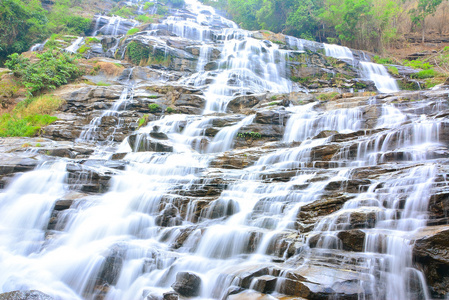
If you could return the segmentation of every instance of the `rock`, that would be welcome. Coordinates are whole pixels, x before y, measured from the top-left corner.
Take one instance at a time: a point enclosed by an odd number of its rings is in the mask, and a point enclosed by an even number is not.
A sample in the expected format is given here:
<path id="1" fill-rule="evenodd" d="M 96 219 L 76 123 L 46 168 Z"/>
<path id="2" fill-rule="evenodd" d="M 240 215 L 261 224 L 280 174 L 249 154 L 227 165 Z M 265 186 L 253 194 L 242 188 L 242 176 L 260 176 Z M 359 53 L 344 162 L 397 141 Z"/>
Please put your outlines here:
<path id="1" fill-rule="evenodd" d="M 163 299 L 166 300 L 178 300 L 178 294 L 177 294 L 174 292 L 168 292 L 163 294 Z"/>
<path id="2" fill-rule="evenodd" d="M 187 272 L 178 272 L 176 276 L 176 280 L 175 283 L 173 283 L 171 287 L 180 295 L 184 297 L 195 297 L 199 295 L 201 283 L 201 278 L 197 275 L 193 273 Z"/>
<path id="3" fill-rule="evenodd" d="M 54 298 L 48 295 L 36 290 L 31 290 L 27 291 L 14 291 L 0 294 L 0 300 L 53 300 Z"/>
<path id="4" fill-rule="evenodd" d="M 288 279 L 280 279 L 280 287 L 279 291 L 280 293 L 292 296 L 296 296 L 306 298 L 308 297 L 310 293 L 310 289 L 303 283 L 299 281 Z"/>
<path id="5" fill-rule="evenodd" d="M 343 246 L 343 250 L 347 251 L 351 251 L 362 252 L 364 249 L 365 234 L 363 231 L 356 229 L 358 230 L 340 231 L 337 235 L 337 236 L 341 241 Z"/>
<path id="6" fill-rule="evenodd" d="M 285 125 L 287 121 L 287 113 L 286 111 L 278 110 L 270 110 L 268 111 L 258 111 L 256 114 L 254 121 L 256 123 L 264 124 Z"/>
<path id="7" fill-rule="evenodd" d="M 274 291 L 276 286 L 277 278 L 273 276 L 267 275 L 255 278 L 256 282 L 253 287 L 253 289 L 262 293 L 270 293 Z"/>
<path id="8" fill-rule="evenodd" d="M 227 108 L 230 112 L 238 113 L 242 111 L 243 109 L 247 108 L 251 108 L 258 104 L 261 100 L 265 99 L 266 95 L 266 94 L 257 94 L 253 95 L 250 95 L 238 96 L 229 102 Z"/>
<path id="9" fill-rule="evenodd" d="M 258 277 L 269 274 L 269 269 L 266 267 L 260 267 L 258 268 L 244 272 L 239 275 L 240 279 L 240 283 L 239 286 L 240 286 L 247 289 L 250 287 L 252 280 L 256 277 Z"/>
<path id="10" fill-rule="evenodd" d="M 432 297 L 439 298 L 444 298 L 449 292 L 449 226 L 445 225 L 443 226 L 428 227 L 423 229 L 419 232 L 413 248 L 413 255 L 415 263 L 419 265 L 420 269 L 424 272 L 428 285 L 429 284 Z"/>
<path id="11" fill-rule="evenodd" d="M 128 137 L 128 142 L 131 148 L 138 152 L 150 151 L 155 152 L 173 152 L 173 145 L 169 141 L 165 141 L 154 139 L 148 134 L 133 134 Z M 137 145 L 136 143 L 137 140 Z"/>

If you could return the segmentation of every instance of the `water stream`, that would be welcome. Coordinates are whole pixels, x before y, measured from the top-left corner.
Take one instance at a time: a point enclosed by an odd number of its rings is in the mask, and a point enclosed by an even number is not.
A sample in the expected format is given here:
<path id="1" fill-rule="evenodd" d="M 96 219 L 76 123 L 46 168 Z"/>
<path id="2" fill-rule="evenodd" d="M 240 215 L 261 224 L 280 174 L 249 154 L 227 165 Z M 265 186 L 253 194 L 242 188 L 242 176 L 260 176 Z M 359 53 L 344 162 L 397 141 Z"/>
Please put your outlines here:
<path id="1" fill-rule="evenodd" d="M 96 174 L 106 174 L 110 181 L 107 190 L 101 193 L 82 193 L 69 184 L 68 178 L 78 160 L 58 159 L 47 161 L 33 171 L 17 175 L 0 194 L 1 217 L 0 222 L 0 292 L 37 289 L 58 299 L 162 299 L 182 272 L 189 272 L 199 277 L 201 284 L 195 294 L 186 298 L 205 299 L 227 299 L 227 295 L 250 289 L 273 295 L 265 299 L 280 299 L 286 295 L 316 299 L 431 299 L 423 273 L 413 263 L 411 242 L 415 233 L 427 224 L 429 201 L 438 180 L 442 182 L 443 163 L 437 160 L 436 148 L 443 147 L 440 134 L 445 119 L 435 116 L 437 110 L 426 114 L 411 111 L 406 107 L 380 101 L 356 100 L 338 105 L 318 102 L 281 108 L 288 118 L 280 141 L 244 152 L 242 162 L 255 153 L 259 156 L 245 167 L 217 168 L 214 163 L 235 154 L 232 149 L 239 130 L 256 122 L 257 115 L 235 115 L 208 141 L 205 132 L 227 111 L 227 104 L 237 96 L 269 93 L 287 93 L 293 90 L 286 68 L 287 51 L 272 42 L 253 38 L 249 32 L 238 29 L 236 24 L 216 14 L 214 10 L 193 0 L 187 0 L 190 18 L 170 17 L 157 24 L 179 36 L 200 42 L 199 60 L 193 85 L 202 87 L 206 101 L 204 115 L 166 114 L 137 130 L 137 142 L 157 132 L 164 134 L 164 141 L 173 146 L 173 152 L 133 152 L 126 139 L 118 149 L 125 153 L 123 168 L 113 169 L 93 161 L 90 167 Z M 111 144 L 114 134 L 98 142 L 99 125 L 105 117 L 116 117 L 120 126 L 120 113 L 133 97 L 134 84 L 131 71 L 118 100 L 86 126 L 77 142 L 95 144 L 101 149 Z M 396 92 L 393 78 L 371 63 L 359 62 L 363 75 L 376 82 L 379 92 Z M 105 22 L 100 15 L 94 32 L 119 35 L 121 18 L 114 17 Z M 58 222 L 53 230 L 47 228 L 58 201 L 75 194 L 79 193 L 70 208 L 58 213 Z M 221 53 L 214 71 L 205 71 L 205 65 L 210 62 L 213 36 L 218 36 Z M 353 61 L 350 49 L 325 44 L 326 55 Z M 355 232 L 360 235 L 359 248 L 348 249 L 343 235 Z M 289 37 L 287 44 L 302 52 L 305 41 Z M 377 109 L 377 124 L 369 125 L 368 109 Z M 215 23 L 223 24 L 219 36 L 210 28 Z M 213 73 L 213 80 L 205 87 L 205 79 Z M 259 299 L 251 293 L 248 299 Z"/>

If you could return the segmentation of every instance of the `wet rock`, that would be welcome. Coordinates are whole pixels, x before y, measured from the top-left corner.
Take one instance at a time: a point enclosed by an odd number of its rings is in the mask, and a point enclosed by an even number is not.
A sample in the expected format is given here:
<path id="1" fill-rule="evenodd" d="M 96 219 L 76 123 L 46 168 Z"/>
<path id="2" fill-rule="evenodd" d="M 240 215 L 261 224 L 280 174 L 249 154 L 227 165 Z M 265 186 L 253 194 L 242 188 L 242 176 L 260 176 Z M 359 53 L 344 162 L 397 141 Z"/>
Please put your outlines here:
<path id="1" fill-rule="evenodd" d="M 341 240 L 343 248 L 346 251 L 352 251 L 361 252 L 364 250 L 364 246 L 365 234 L 363 231 L 359 230 L 351 230 L 347 231 L 342 231 L 337 234 L 337 237 Z"/>
<path id="2" fill-rule="evenodd" d="M 449 292 L 449 226 L 445 225 L 443 226 L 428 227 L 423 229 L 419 232 L 413 248 L 413 255 L 415 263 L 419 265 L 420 269 L 424 272 L 427 282 L 429 285 L 432 296 L 436 298 L 444 298 Z"/>
<path id="3" fill-rule="evenodd" d="M 257 112 L 254 121 L 256 123 L 264 124 L 285 125 L 288 119 L 286 111 L 278 110 L 271 110 L 267 111 L 261 111 Z"/>
<path id="4" fill-rule="evenodd" d="M 240 281 L 239 287 L 240 286 L 247 289 L 250 287 L 251 283 L 254 278 L 266 275 L 270 274 L 269 273 L 269 269 L 266 267 L 261 267 L 245 272 L 244 272 L 239 275 Z"/>
<path id="5" fill-rule="evenodd" d="M 279 292 L 286 295 L 295 296 L 306 298 L 310 295 L 310 289 L 303 283 L 299 281 L 288 279 L 280 279 L 280 288 Z"/>
<path id="6" fill-rule="evenodd" d="M 176 276 L 176 280 L 175 283 L 173 283 L 171 287 L 180 295 L 184 297 L 195 297 L 199 295 L 201 283 L 201 278 L 197 275 L 193 273 L 187 272 L 178 272 Z"/>
<path id="7" fill-rule="evenodd" d="M 0 300 L 53 300 L 54 298 L 48 295 L 36 290 L 31 290 L 27 291 L 14 291 L 0 294 Z"/>
<path id="8" fill-rule="evenodd" d="M 168 141 L 164 141 L 156 139 L 151 138 L 149 134 L 133 134 L 128 137 L 128 142 L 131 148 L 138 152 L 150 151 L 155 152 L 173 152 L 173 145 Z"/>
<path id="9" fill-rule="evenodd" d="M 182 223 L 182 219 L 177 217 L 178 213 L 178 209 L 172 204 L 168 204 L 161 213 L 161 215 L 157 216 L 155 220 L 156 224 L 159 226 L 163 227 L 167 227 L 179 225 Z"/>
<path id="10" fill-rule="evenodd" d="M 173 292 L 168 292 L 163 294 L 163 300 L 178 300 L 178 298 L 179 298 L 177 293 Z"/>
<path id="11" fill-rule="evenodd" d="M 262 293 L 270 293 L 274 291 L 276 287 L 277 278 L 273 276 L 267 275 L 255 278 L 256 282 L 253 287 L 253 289 Z"/>
<path id="12" fill-rule="evenodd" d="M 319 133 L 319 134 L 312 138 L 315 139 L 327 138 L 336 134 L 338 134 L 338 132 L 333 130 L 326 130 Z"/>
<path id="13" fill-rule="evenodd" d="M 247 95 L 239 96 L 235 98 L 228 103 L 227 109 L 232 112 L 237 113 L 241 112 L 242 110 L 247 108 L 251 108 L 258 104 L 261 100 L 265 99 L 266 95 L 266 94 L 256 94 L 254 95 Z"/>

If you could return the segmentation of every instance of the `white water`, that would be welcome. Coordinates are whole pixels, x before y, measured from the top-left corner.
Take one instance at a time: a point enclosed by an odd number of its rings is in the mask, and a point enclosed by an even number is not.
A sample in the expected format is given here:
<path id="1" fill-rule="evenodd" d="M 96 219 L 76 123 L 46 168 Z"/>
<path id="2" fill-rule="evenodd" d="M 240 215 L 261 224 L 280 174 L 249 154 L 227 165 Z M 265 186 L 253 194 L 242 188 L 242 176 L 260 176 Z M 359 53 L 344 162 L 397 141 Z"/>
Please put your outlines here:
<path id="1" fill-rule="evenodd" d="M 83 40 L 83 37 L 80 37 L 76 39 L 70 46 L 65 49 L 65 51 L 73 53 L 77 53 L 76 52 L 80 47 L 81 44 Z"/>
<path id="2" fill-rule="evenodd" d="M 362 77 L 366 79 L 371 80 L 375 83 L 377 89 L 382 93 L 388 93 L 395 92 L 399 91 L 399 89 L 395 79 L 391 77 L 388 73 L 386 68 L 382 65 L 363 61 L 359 61 L 360 65 Z"/>
<path id="3" fill-rule="evenodd" d="M 324 43 L 325 54 L 328 56 L 334 57 L 335 58 L 353 60 L 354 58 L 352 52 L 349 48 L 346 47 L 333 44 L 328 44 Z"/>
<path id="4" fill-rule="evenodd" d="M 47 239 L 45 230 L 55 201 L 66 194 L 66 164 L 62 161 L 19 176 L 0 196 L 2 211 L 0 221 L 1 259 L 0 291 L 37 289 L 61 299 L 93 299 L 94 284 L 106 262 L 114 258 L 121 262 L 117 278 L 105 292 L 105 299 L 141 299 L 150 294 L 159 297 L 170 289 L 178 272 L 194 272 L 201 277 L 202 285 L 198 299 L 222 299 L 228 287 L 238 284 L 237 276 L 261 264 L 281 270 L 279 284 L 286 271 L 319 266 L 330 279 L 318 282 L 336 287 L 343 268 L 360 287 L 359 299 L 411 299 L 408 281 L 418 277 L 425 300 L 429 298 L 423 274 L 412 266 L 410 235 L 425 225 L 427 218 L 427 205 L 439 168 L 432 163 L 429 148 L 441 145 L 439 141 L 440 120 L 405 112 L 390 104 L 383 104 L 376 128 L 385 130 L 371 136 L 365 135 L 352 142 L 357 147 L 355 155 L 337 153 L 325 167 L 317 167 L 316 149 L 332 144 L 330 138 L 313 138 L 324 130 L 349 134 L 365 129 L 364 106 L 329 110 L 312 104 L 287 108 L 290 115 L 281 144 L 267 150 L 252 166 L 239 170 L 208 168 L 219 153 L 231 149 L 238 130 L 254 121 L 254 116 L 247 116 L 236 124 L 225 127 L 216 135 L 207 148 L 202 144 L 205 139 L 205 128 L 211 125 L 216 116 L 166 115 L 138 130 L 138 134 L 149 134 L 157 125 L 174 146 L 174 153 L 131 152 L 125 140 L 119 149 L 126 149 L 126 169 L 112 173 L 111 185 L 106 193 L 81 197 L 64 215 L 67 225 Z M 223 47 L 217 76 L 206 90 L 207 112 L 225 111 L 227 103 L 235 94 L 290 91 L 290 83 L 285 77 L 283 53 L 275 44 L 255 40 L 229 26 L 222 36 Z M 356 193 L 343 193 L 351 198 L 340 208 L 324 217 L 312 228 L 298 222 L 298 215 L 304 206 L 326 198 L 328 185 L 358 179 L 355 174 L 370 167 L 386 168 L 385 174 L 371 177 L 369 186 Z M 376 221 L 362 230 L 366 234 L 363 252 L 343 252 L 337 235 L 341 230 L 350 229 L 350 216 L 356 213 L 374 213 Z M 124 87 L 120 100 L 101 116 L 117 116 L 124 103 L 132 97 L 132 82 Z M 85 142 L 94 142 L 98 119 L 93 119 L 80 138 Z M 405 153 L 405 161 L 397 160 L 389 170 L 388 151 Z M 160 211 L 173 213 L 165 226 L 158 226 Z M 322 235 L 314 248 L 308 248 L 310 233 Z M 213 194 L 216 179 L 226 187 L 218 196 Z M 209 49 L 204 49 L 199 72 L 204 71 Z M 303 48 L 302 40 L 288 39 L 299 51 Z M 190 192 L 204 190 L 205 197 L 192 196 Z M 343 261 L 338 255 L 343 253 L 351 262 Z M 185 232 L 190 233 L 185 240 L 180 239 Z M 285 249 L 279 246 L 283 242 L 289 244 Z M 189 5 L 196 5 L 196 1 L 188 0 Z M 284 178 L 285 171 L 293 174 Z M 294 254 L 287 254 L 291 246 Z"/>

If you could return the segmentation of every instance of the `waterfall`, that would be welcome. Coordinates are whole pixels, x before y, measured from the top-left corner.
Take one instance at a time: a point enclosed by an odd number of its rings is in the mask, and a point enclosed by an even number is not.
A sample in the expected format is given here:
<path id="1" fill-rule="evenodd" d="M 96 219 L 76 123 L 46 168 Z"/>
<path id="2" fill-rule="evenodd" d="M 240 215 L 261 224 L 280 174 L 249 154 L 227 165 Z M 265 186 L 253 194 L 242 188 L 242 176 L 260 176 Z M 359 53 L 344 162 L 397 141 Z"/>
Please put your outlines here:
<path id="1" fill-rule="evenodd" d="M 445 284 L 445 268 L 428 270 L 433 255 L 444 257 L 438 248 L 428 250 L 424 263 L 416 259 L 416 244 L 440 230 L 447 230 L 446 204 L 448 187 L 447 90 L 391 95 L 364 96 L 344 95 L 340 99 L 318 100 L 313 93 L 294 93 L 288 64 L 308 65 L 302 61 L 291 61 L 291 55 L 306 55 L 311 48 L 324 49 L 327 56 L 352 61 L 348 68 L 359 68 L 364 79 L 373 80 L 381 93 L 397 91 L 394 81 L 382 66 L 357 60 L 350 49 L 289 37 L 279 43 L 257 38 L 262 33 L 246 31 L 196 0 L 186 0 L 186 6 L 139 35 L 140 41 L 170 53 L 177 51 L 176 61 L 168 67 L 160 65 L 129 68 L 117 80 L 121 85 L 79 90 L 96 95 L 78 102 L 72 89 L 67 100 L 71 127 L 88 119 L 75 142 L 28 139 L 33 149 L 24 152 L 21 139 L 3 139 L 0 148 L 4 155 L 0 160 L 0 217 L 0 292 L 39 290 L 56 299 L 178 299 L 199 299 L 421 299 L 444 298 Z M 120 35 L 136 22 L 116 17 L 97 16 L 94 33 Z M 238 132 L 259 132 L 263 138 L 254 145 L 239 146 Z M 156 101 L 161 105 L 161 111 L 147 116 L 146 123 L 137 128 L 136 120 L 149 112 L 148 104 Z M 227 114 L 234 101 L 257 97 L 257 102 Z M 165 145 L 163 152 L 139 146 L 141 142 Z M 74 52 L 82 41 L 80 37 L 66 50 Z M 189 283 L 178 289 L 177 284 L 188 279 Z M 160 75 L 165 80 L 146 80 Z M 67 150 L 72 156 L 56 150 Z"/>

